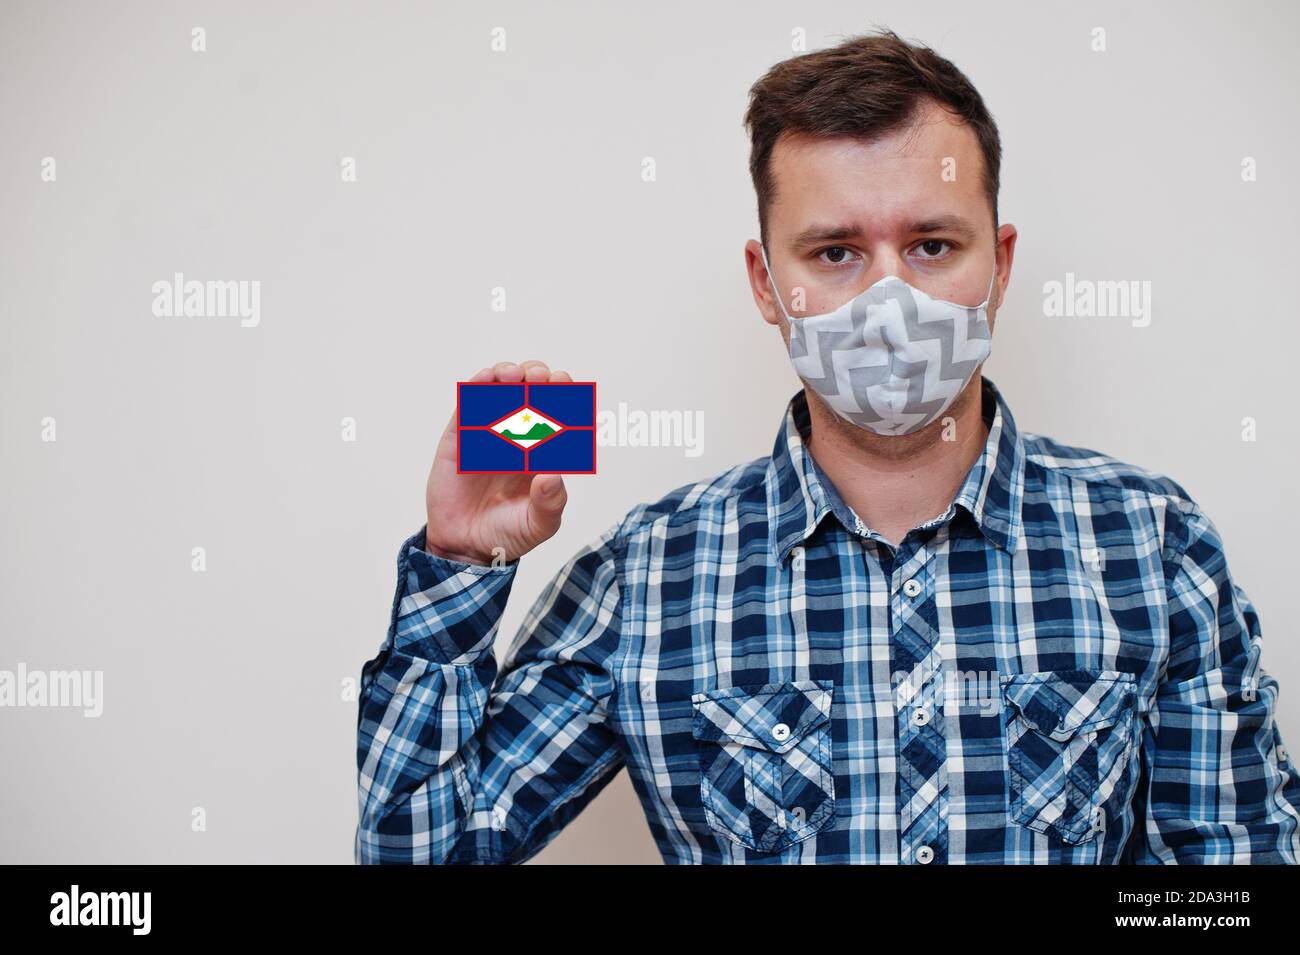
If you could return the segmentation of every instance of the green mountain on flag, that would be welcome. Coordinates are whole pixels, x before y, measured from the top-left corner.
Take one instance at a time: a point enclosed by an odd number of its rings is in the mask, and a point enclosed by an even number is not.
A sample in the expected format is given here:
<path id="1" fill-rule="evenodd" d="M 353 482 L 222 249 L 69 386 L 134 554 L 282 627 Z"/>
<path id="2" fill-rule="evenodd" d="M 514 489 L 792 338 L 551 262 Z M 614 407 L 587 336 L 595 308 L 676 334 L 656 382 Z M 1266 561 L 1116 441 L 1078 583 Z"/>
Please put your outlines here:
<path id="1" fill-rule="evenodd" d="M 557 432 L 544 422 L 538 421 L 525 433 L 520 434 L 509 430 L 499 432 L 503 437 L 517 441 L 537 441 Z"/>

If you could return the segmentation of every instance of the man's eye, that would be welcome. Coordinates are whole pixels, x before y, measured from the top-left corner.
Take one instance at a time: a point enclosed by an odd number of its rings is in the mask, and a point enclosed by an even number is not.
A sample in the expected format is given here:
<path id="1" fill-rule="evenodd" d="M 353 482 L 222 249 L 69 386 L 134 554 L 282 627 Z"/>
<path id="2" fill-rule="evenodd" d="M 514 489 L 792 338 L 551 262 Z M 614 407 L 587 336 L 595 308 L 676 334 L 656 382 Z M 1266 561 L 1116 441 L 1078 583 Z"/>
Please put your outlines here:
<path id="1" fill-rule="evenodd" d="M 916 248 L 922 252 L 922 258 L 936 258 L 941 256 L 948 244 L 945 240 L 931 239 L 923 242 Z"/>
<path id="2" fill-rule="evenodd" d="M 834 246 L 823 250 L 820 255 L 828 264 L 835 265 L 841 264 L 846 261 L 852 255 L 851 251 L 844 247 Z"/>

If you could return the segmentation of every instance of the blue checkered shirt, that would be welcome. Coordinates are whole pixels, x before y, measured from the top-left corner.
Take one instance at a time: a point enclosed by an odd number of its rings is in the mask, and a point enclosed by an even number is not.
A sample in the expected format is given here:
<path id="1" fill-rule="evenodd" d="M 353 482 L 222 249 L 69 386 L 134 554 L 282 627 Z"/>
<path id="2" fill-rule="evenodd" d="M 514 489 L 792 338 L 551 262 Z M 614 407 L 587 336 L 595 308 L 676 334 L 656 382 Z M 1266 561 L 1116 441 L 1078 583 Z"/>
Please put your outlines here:
<path id="1" fill-rule="evenodd" d="M 1018 431 L 1004 398 L 987 377 L 982 384 L 987 443 L 947 510 L 892 545 L 853 514 L 808 454 L 809 413 L 802 391 L 791 399 L 771 454 L 637 507 L 571 558 L 534 602 L 499 668 L 492 648 L 518 563 L 474 567 L 425 553 L 423 528 L 401 546 L 390 631 L 362 672 L 358 727 L 359 815 L 354 856 L 361 863 L 520 863 L 538 853 L 625 767 L 666 863 L 1296 863 L 1300 855 L 1300 784 L 1274 719 L 1279 686 L 1260 666 L 1261 634 L 1257 612 L 1229 573 L 1217 529 L 1179 483 L 1101 454 Z"/>

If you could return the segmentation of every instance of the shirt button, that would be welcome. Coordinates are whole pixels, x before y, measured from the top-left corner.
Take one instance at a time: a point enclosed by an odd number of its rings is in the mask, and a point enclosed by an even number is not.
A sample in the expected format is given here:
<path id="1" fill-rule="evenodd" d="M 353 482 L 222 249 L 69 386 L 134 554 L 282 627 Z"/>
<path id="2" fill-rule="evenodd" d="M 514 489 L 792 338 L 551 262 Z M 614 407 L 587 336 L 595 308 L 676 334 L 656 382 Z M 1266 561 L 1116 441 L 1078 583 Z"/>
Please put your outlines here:
<path id="1" fill-rule="evenodd" d="M 918 726 L 926 726 L 930 720 L 930 712 L 928 707 L 923 706 L 915 709 L 913 715 L 913 722 Z"/>
<path id="2" fill-rule="evenodd" d="M 902 589 L 904 594 L 909 597 L 915 597 L 920 594 L 922 590 L 922 586 L 920 582 L 913 577 L 905 582 Z"/>
<path id="3" fill-rule="evenodd" d="M 772 737 L 778 741 L 784 741 L 790 736 L 790 729 L 788 725 L 784 723 L 778 723 L 772 730 Z"/>
<path id="4" fill-rule="evenodd" d="M 932 848 L 927 845 L 922 845 L 916 850 L 915 859 L 919 864 L 927 864 L 932 861 L 934 854 Z"/>

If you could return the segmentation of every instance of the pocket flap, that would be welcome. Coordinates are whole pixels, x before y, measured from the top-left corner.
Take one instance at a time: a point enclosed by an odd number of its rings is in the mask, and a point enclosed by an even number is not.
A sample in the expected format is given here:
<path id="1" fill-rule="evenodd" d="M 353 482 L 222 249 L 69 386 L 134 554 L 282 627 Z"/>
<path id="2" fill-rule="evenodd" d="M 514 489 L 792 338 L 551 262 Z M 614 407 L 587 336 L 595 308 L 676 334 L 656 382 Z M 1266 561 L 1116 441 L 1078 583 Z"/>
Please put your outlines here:
<path id="1" fill-rule="evenodd" d="M 1114 725 L 1130 710 L 1136 695 L 1136 676 L 1118 671 L 1056 671 L 1003 676 L 1003 696 L 1025 721 L 1036 730 L 1058 741 L 1068 740 L 1079 731 L 1097 730 Z"/>
<path id="2" fill-rule="evenodd" d="M 694 711 L 692 729 L 695 739 L 717 742 L 734 742 L 779 753 L 788 751 L 810 730 L 829 721 L 833 682 L 808 680 L 774 684 L 752 685 L 715 689 L 693 694 Z"/>

